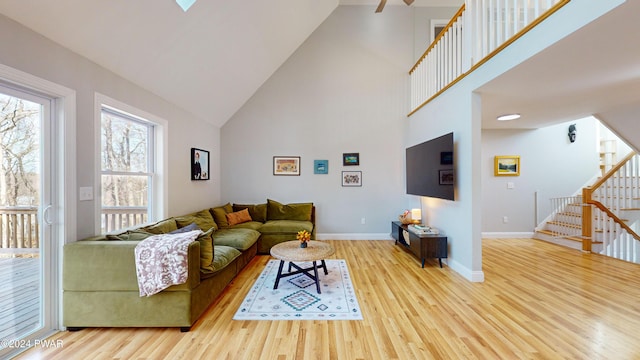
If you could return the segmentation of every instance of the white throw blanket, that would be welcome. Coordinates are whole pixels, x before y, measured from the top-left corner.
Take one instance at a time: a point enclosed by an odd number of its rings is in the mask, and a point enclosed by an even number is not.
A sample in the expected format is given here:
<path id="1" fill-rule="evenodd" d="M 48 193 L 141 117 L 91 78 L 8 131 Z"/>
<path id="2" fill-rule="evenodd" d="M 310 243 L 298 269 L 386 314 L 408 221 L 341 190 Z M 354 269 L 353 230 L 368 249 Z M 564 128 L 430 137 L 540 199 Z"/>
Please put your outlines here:
<path id="1" fill-rule="evenodd" d="M 150 296 L 159 292 L 172 285 L 181 284 L 186 282 L 188 275 L 188 246 L 202 233 L 201 229 L 189 232 L 173 234 L 164 234 L 151 236 L 141 241 L 135 248 L 135 259 L 138 283 L 140 292 L 140 296 Z"/>

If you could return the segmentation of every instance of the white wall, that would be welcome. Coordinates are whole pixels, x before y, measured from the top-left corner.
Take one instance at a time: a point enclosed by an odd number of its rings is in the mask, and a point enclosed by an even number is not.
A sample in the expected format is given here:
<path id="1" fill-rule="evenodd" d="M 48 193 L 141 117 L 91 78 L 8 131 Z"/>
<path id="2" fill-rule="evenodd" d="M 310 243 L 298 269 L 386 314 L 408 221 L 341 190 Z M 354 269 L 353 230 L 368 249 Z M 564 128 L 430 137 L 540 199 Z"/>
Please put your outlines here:
<path id="1" fill-rule="evenodd" d="M 220 195 L 219 160 L 219 129 L 143 89 L 39 35 L 0 14 L 0 39 L 3 49 L 0 53 L 0 60 L 2 64 L 67 87 L 76 91 L 76 131 L 77 139 L 67 139 L 67 141 L 76 141 L 77 187 L 93 186 L 99 182 L 98 170 L 95 160 L 95 140 L 94 97 L 97 92 L 164 119 L 169 123 L 168 140 L 169 153 L 167 177 L 169 186 L 168 215 L 177 215 L 207 207 L 219 202 Z M 212 180 L 204 182 L 190 182 L 190 150 L 191 146 L 211 150 Z M 96 219 L 99 215 L 94 201 L 82 201 L 70 206 L 77 206 L 77 237 L 82 238 L 96 234 L 100 230 L 95 228 Z M 68 242 L 77 239 L 64 239 Z"/>
<path id="2" fill-rule="evenodd" d="M 537 225 L 551 213 L 550 198 L 575 195 L 599 173 L 598 122 L 593 117 L 533 130 L 482 130 L 482 200 L 483 206 L 482 233 L 531 233 Z M 519 155 L 521 163 L 520 176 L 494 176 L 494 157 L 498 155 Z M 576 124 L 577 130 L 576 141 L 572 144 L 567 136 L 569 124 Z M 508 223 L 503 222 L 503 216 L 508 216 Z M 510 183 L 514 186 L 510 189 L 506 186 Z"/>
<path id="3" fill-rule="evenodd" d="M 474 93 L 480 86 L 523 61 L 617 5 L 612 3 L 594 3 L 583 1 L 572 1 L 555 14 L 546 20 L 543 25 L 537 26 L 476 70 L 450 88 L 444 93 L 415 113 L 409 120 L 408 146 L 453 131 L 455 144 L 454 159 L 456 174 L 456 201 L 452 202 L 429 199 L 423 199 L 424 212 L 428 223 L 441 229 L 447 234 L 449 243 L 449 254 L 448 265 L 453 269 L 472 281 L 484 281 L 482 269 L 482 244 L 481 231 L 483 218 L 482 195 L 485 185 L 482 181 L 483 168 L 487 166 L 483 161 L 482 152 L 481 112 L 482 104 L 481 94 Z"/>
<path id="4" fill-rule="evenodd" d="M 411 7 L 388 6 L 382 14 L 374 14 L 374 6 L 339 6 L 328 18 L 222 129 L 222 197 L 225 202 L 264 202 L 269 198 L 283 202 L 313 201 L 316 205 L 318 234 L 326 237 L 351 238 L 389 238 L 391 223 L 406 208 L 417 205 L 418 201 L 410 202 L 405 194 L 404 171 L 404 128 L 407 124 L 409 79 L 407 71 L 412 66 L 413 36 Z M 272 156 L 301 156 L 301 176 L 272 176 Z M 363 187 L 341 187 L 342 170 L 362 171 Z M 342 153 L 360 152 L 360 166 L 342 167 Z M 329 175 L 317 175 L 312 172 L 314 159 L 329 159 Z"/>

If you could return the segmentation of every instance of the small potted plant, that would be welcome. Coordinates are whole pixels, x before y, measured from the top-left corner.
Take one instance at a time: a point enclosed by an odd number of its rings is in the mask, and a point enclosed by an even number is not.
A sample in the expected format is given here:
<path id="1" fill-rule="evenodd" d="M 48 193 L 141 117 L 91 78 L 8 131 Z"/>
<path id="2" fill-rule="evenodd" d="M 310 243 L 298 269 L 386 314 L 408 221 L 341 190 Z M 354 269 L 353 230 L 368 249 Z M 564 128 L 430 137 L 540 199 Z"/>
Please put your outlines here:
<path id="1" fill-rule="evenodd" d="M 311 235 L 308 231 L 304 230 L 302 230 L 297 233 L 297 240 L 301 241 L 300 242 L 300 246 L 301 248 L 305 248 L 307 247 L 307 243 L 310 239 L 310 235 Z"/>

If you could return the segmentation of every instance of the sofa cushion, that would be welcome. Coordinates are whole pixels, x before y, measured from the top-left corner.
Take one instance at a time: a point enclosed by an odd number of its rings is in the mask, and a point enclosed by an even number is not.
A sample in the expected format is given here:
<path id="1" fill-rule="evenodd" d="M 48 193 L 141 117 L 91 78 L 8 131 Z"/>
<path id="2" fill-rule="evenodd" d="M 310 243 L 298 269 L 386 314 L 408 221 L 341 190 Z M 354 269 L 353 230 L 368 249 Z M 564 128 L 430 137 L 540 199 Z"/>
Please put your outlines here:
<path id="1" fill-rule="evenodd" d="M 297 232 L 303 230 L 310 232 L 312 232 L 314 226 L 312 222 L 308 221 L 284 220 L 269 220 L 260 228 L 260 232 L 264 234 L 292 234 L 291 240 L 295 240 Z"/>
<path id="2" fill-rule="evenodd" d="M 263 222 L 251 221 L 250 222 L 246 222 L 239 224 L 237 224 L 232 227 L 229 227 L 234 229 L 237 228 L 250 229 L 260 231 L 261 227 L 263 226 Z"/>
<path id="3" fill-rule="evenodd" d="M 213 261 L 214 257 L 214 246 L 212 237 L 212 233 L 215 231 L 212 227 L 207 231 L 202 233 L 197 239 L 200 244 L 200 269 L 206 269 L 210 267 Z"/>
<path id="4" fill-rule="evenodd" d="M 243 228 L 230 228 L 228 229 L 220 229 L 213 234 L 213 240 L 216 247 L 220 245 L 232 247 L 241 251 L 245 251 L 253 245 L 257 241 L 260 236 L 260 232 L 251 229 Z"/>
<path id="5" fill-rule="evenodd" d="M 244 209 L 248 209 L 251 217 L 253 221 L 261 222 L 265 222 L 267 219 L 267 203 L 261 204 L 233 204 L 233 211 L 239 211 Z"/>
<path id="6" fill-rule="evenodd" d="M 177 229 L 178 227 L 173 217 L 168 219 L 162 220 L 154 224 L 142 228 L 142 230 L 155 234 L 163 234 L 168 233 Z"/>
<path id="7" fill-rule="evenodd" d="M 226 246 L 215 246 L 213 261 L 209 266 L 205 268 L 201 268 L 201 272 L 208 274 L 214 273 L 219 271 L 223 269 L 241 255 L 240 251 L 232 247 Z"/>
<path id="8" fill-rule="evenodd" d="M 238 211 L 227 214 L 226 215 L 227 221 L 229 226 L 231 226 L 242 223 L 252 221 L 252 219 L 247 208 L 242 210 Z"/>
<path id="9" fill-rule="evenodd" d="M 201 230 L 206 231 L 212 228 L 216 231 L 218 228 L 209 209 L 205 209 L 200 211 L 185 215 L 174 218 L 177 225 L 180 228 L 184 227 L 192 223 L 196 223 Z"/>
<path id="10" fill-rule="evenodd" d="M 113 241 L 113 240 L 122 241 L 140 241 L 145 239 L 156 234 L 142 230 L 130 230 L 123 233 L 117 234 L 106 234 L 106 240 Z"/>
<path id="11" fill-rule="evenodd" d="M 268 199 L 267 202 L 267 220 L 288 220 L 311 221 L 313 203 L 300 203 L 282 204 L 274 200 Z"/>
<path id="12" fill-rule="evenodd" d="M 215 221 L 219 228 L 225 228 L 229 226 L 225 215 L 234 211 L 232 204 L 228 203 L 222 206 L 212 208 L 210 211 Z"/>

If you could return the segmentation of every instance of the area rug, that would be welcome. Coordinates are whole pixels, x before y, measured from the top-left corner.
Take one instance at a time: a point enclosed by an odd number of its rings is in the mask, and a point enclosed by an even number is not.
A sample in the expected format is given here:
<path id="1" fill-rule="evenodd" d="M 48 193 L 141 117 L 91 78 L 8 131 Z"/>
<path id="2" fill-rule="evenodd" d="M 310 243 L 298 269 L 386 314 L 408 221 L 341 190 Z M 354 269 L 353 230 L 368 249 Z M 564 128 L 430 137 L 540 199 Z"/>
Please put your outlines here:
<path id="1" fill-rule="evenodd" d="M 303 274 L 282 278 L 277 289 L 273 288 L 280 260 L 270 260 L 242 303 L 233 318 L 235 320 L 362 320 L 362 314 L 358 303 L 345 260 L 325 260 L 329 274 L 325 275 L 323 269 L 319 270 L 321 294 L 317 293 L 314 281 Z M 295 263 L 303 267 L 310 267 L 312 263 Z"/>

